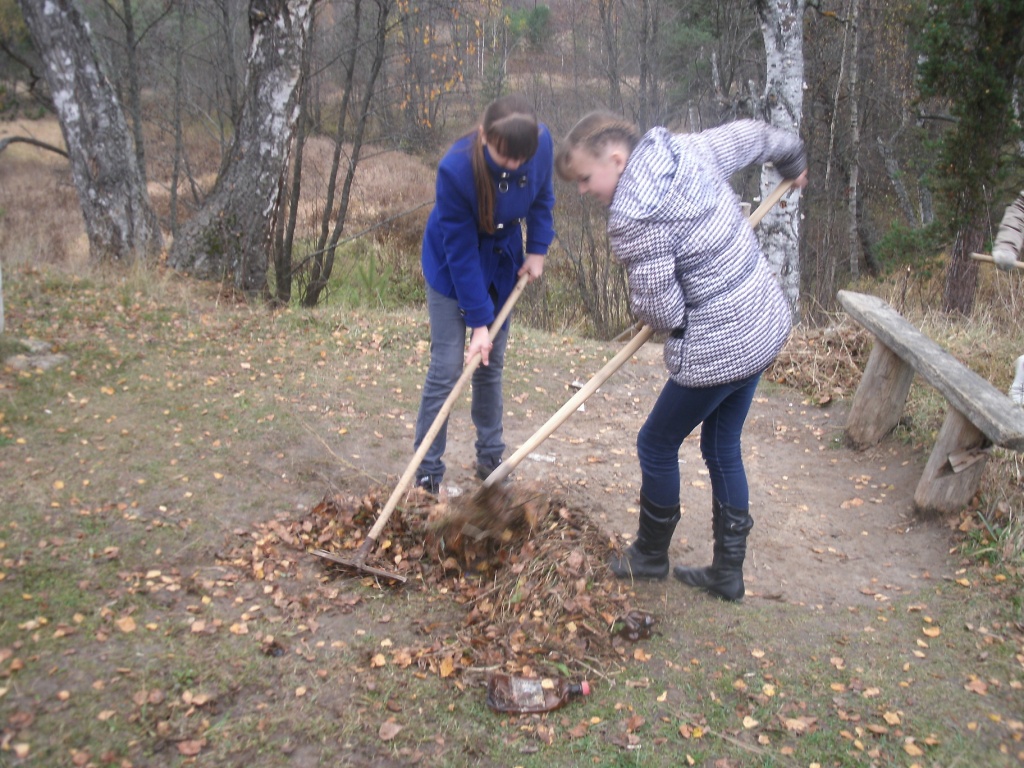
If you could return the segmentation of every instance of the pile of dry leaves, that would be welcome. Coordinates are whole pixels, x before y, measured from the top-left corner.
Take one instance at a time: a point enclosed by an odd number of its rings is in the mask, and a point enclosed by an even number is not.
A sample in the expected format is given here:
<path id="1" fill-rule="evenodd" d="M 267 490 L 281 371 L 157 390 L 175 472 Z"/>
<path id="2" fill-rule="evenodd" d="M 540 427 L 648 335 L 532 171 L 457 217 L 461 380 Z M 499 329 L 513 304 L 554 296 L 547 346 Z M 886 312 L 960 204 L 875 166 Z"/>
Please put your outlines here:
<path id="1" fill-rule="evenodd" d="M 597 528 L 583 511 L 571 509 L 536 486 L 521 483 L 483 488 L 477 494 L 439 503 L 415 490 L 391 518 L 365 565 L 407 577 L 406 583 L 370 578 L 367 574 L 309 554 L 318 549 L 350 559 L 373 524 L 381 505 L 379 496 L 372 493 L 361 498 L 331 494 L 295 520 L 277 520 L 256 532 L 245 557 L 232 563 L 250 568 L 252 575 L 261 580 L 275 581 L 303 555 L 319 560 L 324 579 L 360 578 L 368 588 L 429 590 L 448 595 L 465 610 L 462 622 L 443 633 L 444 664 L 426 664 L 448 678 L 471 670 L 500 669 L 514 673 L 566 674 L 583 671 L 605 675 L 635 652 L 631 643 L 650 634 L 655 618 L 633 607 L 631 585 L 613 578 L 605 563 L 617 543 Z M 432 657 L 431 648 L 402 650 L 411 657 Z"/>
<path id="2" fill-rule="evenodd" d="M 800 325 L 794 328 L 789 341 L 765 375 L 767 379 L 799 390 L 815 398 L 818 403 L 823 405 L 835 398 L 851 396 L 859 382 L 872 345 L 872 335 L 858 325 L 848 322 L 823 328 L 816 328 Z"/>

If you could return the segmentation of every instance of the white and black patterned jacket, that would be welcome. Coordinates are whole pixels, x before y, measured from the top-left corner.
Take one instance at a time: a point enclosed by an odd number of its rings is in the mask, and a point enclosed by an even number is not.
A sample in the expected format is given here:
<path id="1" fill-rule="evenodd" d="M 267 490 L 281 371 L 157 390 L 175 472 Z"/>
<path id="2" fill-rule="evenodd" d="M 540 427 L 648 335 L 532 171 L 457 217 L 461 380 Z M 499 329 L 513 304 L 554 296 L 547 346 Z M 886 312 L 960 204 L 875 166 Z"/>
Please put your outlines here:
<path id="1" fill-rule="evenodd" d="M 652 129 L 637 143 L 619 180 L 609 214 L 608 230 L 613 250 L 628 272 L 632 309 L 640 321 L 658 331 L 675 331 L 664 344 L 664 360 L 671 378 L 684 387 L 707 387 L 742 379 L 765 370 L 786 343 L 792 325 L 789 306 L 760 249 L 752 228 L 743 216 L 739 200 L 729 184 L 730 176 L 747 165 L 773 162 L 784 178 L 795 178 L 807 167 L 802 142 L 797 136 L 754 120 L 742 120 L 696 134 L 675 135 L 663 128 Z"/>

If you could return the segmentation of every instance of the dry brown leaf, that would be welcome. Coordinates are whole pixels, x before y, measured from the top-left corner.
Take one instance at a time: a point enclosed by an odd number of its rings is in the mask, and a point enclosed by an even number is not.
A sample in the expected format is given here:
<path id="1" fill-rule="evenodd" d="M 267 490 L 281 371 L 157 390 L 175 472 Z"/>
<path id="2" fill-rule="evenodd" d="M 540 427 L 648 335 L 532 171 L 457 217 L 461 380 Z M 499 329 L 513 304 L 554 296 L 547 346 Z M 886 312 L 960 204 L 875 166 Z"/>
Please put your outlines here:
<path id="1" fill-rule="evenodd" d="M 205 745 L 205 739 L 193 739 L 184 741 L 177 743 L 177 750 L 182 756 L 189 757 L 197 756 Z"/>
<path id="2" fill-rule="evenodd" d="M 390 719 L 381 724 L 378 734 L 379 738 L 383 741 L 389 741 L 395 738 L 405 727 Z"/>
<path id="3" fill-rule="evenodd" d="M 584 720 L 566 731 L 566 732 L 570 739 L 580 739 L 587 735 L 589 728 L 589 724 Z"/>
<path id="4" fill-rule="evenodd" d="M 806 716 L 801 716 L 793 718 L 784 718 L 783 723 L 785 728 L 793 733 L 800 734 L 806 733 L 816 722 L 817 718 Z"/>
<path id="5" fill-rule="evenodd" d="M 913 739 L 909 738 L 904 742 L 903 749 L 908 755 L 916 757 L 924 755 L 924 751 L 914 743 Z"/>
<path id="6" fill-rule="evenodd" d="M 439 668 L 439 674 L 441 678 L 449 678 L 454 674 L 455 668 L 454 659 L 447 657 L 442 659 Z"/>
<path id="7" fill-rule="evenodd" d="M 987 695 L 987 683 L 980 679 L 974 677 L 963 687 L 967 690 L 982 696 Z"/>

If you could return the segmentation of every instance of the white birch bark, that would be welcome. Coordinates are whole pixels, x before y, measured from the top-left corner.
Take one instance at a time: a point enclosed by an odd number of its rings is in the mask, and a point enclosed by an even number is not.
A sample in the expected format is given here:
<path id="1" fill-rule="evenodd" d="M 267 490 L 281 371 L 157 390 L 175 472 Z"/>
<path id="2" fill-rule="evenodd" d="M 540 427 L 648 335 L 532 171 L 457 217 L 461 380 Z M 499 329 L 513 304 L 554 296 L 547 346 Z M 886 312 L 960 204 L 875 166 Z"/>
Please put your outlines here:
<path id="1" fill-rule="evenodd" d="M 151 207 L 142 172 L 138 165 L 131 133 L 115 90 L 102 71 L 92 40 L 89 25 L 72 0 L 17 0 L 35 47 L 44 63 L 45 73 L 68 152 L 71 170 L 86 228 L 92 260 L 130 262 L 156 256 L 162 248 L 162 237 L 156 215 Z"/>
<path id="2" fill-rule="evenodd" d="M 303 50 L 308 40 L 315 0 L 250 0 L 249 17 L 252 34 L 247 65 L 246 98 L 227 161 L 201 211 L 186 223 L 172 245 L 168 258 L 169 266 L 204 279 L 229 278 L 237 288 L 253 295 L 265 291 L 273 231 L 280 201 L 281 180 L 286 171 L 299 108 L 298 88 Z"/>
<path id="3" fill-rule="evenodd" d="M 802 117 L 803 71 L 802 31 L 805 0 L 761 0 L 757 5 L 766 52 L 767 72 L 764 96 L 764 108 L 772 125 L 799 134 Z M 799 255 L 800 190 L 794 190 L 765 216 L 758 229 L 762 247 L 790 303 L 795 321 L 799 319 L 800 266 Z M 767 196 L 782 179 L 774 167 L 764 166 L 761 182 L 762 197 Z"/>

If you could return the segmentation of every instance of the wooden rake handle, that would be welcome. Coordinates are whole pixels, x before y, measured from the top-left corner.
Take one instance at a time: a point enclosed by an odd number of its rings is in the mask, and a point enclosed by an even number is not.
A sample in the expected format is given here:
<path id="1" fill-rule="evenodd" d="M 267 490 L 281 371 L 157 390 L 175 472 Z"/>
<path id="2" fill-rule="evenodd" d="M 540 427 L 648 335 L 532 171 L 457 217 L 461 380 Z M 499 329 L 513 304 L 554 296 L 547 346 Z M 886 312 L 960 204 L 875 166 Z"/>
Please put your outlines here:
<path id="1" fill-rule="evenodd" d="M 643 326 L 636 335 L 575 394 L 532 436 L 506 460 L 499 464 L 483 482 L 483 487 L 489 487 L 504 480 L 526 456 L 534 450 L 577 410 L 597 389 L 650 339 L 654 332 L 649 326 Z M 760 205 L 748 218 L 752 227 L 756 227 L 764 216 L 793 186 L 793 180 L 787 179 L 779 183 Z"/>
<path id="2" fill-rule="evenodd" d="M 645 325 L 615 356 L 576 393 L 532 436 L 506 460 L 501 463 L 483 482 L 483 486 L 488 487 L 504 480 L 523 459 L 546 439 L 587 399 L 645 343 L 653 334 L 653 330 Z"/>
<path id="3" fill-rule="evenodd" d="M 970 256 L 974 260 L 986 263 L 995 263 L 995 259 L 989 254 L 971 253 Z M 1018 260 L 1012 265 L 1017 269 L 1024 269 L 1024 262 Z"/>
<path id="4" fill-rule="evenodd" d="M 381 531 L 387 523 L 402 496 L 409 487 L 419 465 L 452 409 L 455 402 L 480 364 L 482 358 L 478 352 L 465 364 L 463 372 L 445 401 L 424 437 L 409 464 L 360 548 L 361 551 L 368 551 L 372 543 L 376 541 Z M 500 330 L 529 281 L 529 275 L 525 272 L 519 279 L 505 303 L 489 329 L 489 336 L 492 341 Z"/>

